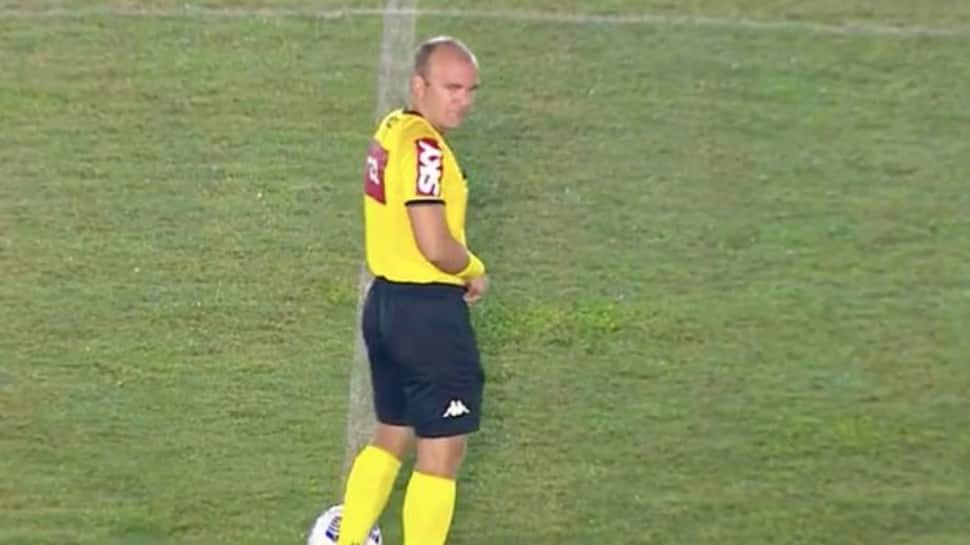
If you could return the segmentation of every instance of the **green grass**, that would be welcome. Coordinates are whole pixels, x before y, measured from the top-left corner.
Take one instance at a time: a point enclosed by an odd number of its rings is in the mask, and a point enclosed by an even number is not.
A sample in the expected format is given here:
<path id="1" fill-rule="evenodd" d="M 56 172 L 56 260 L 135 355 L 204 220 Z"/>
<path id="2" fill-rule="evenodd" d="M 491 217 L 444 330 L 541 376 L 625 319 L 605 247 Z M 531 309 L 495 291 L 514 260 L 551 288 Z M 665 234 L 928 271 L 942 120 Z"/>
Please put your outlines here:
<path id="1" fill-rule="evenodd" d="M 970 540 L 970 366 L 970 251 L 970 217 L 966 37 L 917 38 L 682 26 L 613 26 L 422 18 L 418 34 L 454 33 L 477 49 L 484 83 L 476 111 L 454 140 L 472 183 L 471 242 L 493 271 L 493 293 L 474 311 L 489 378 L 484 429 L 472 439 L 451 540 L 454 545 L 531 544 L 962 544 Z M 315 512 L 339 494 L 360 247 L 360 160 L 372 126 L 381 19 L 128 17 L 0 18 L 0 513 L 0 544 L 298 544 Z M 692 2 L 685 4 L 612 0 L 588 11 L 674 13 L 776 19 L 946 26 L 970 21 L 970 12 L 956 2 Z M 391 544 L 398 543 L 402 477 L 382 526 Z M 1 9 L 89 8 L 92 2 L 0 2 Z M 580 3 L 536 0 L 521 7 L 575 11 Z M 292 6 L 379 5 L 375 2 L 288 2 Z M 425 8 L 472 3 L 421 2 Z M 198 5 L 270 5 L 212 1 Z"/>

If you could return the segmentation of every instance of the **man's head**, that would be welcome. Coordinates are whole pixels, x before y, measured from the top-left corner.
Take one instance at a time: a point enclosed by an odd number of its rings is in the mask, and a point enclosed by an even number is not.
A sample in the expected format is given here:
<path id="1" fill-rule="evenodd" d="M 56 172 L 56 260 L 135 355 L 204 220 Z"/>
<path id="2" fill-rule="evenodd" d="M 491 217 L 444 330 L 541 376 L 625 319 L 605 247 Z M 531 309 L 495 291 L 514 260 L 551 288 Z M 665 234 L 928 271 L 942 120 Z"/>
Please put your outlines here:
<path id="1" fill-rule="evenodd" d="M 421 114 L 434 126 L 441 131 L 458 128 L 473 104 L 475 92 L 479 84 L 477 60 L 472 52 L 458 40 L 447 36 L 442 36 L 427 40 L 419 45 L 415 53 L 413 71 L 410 84 L 411 107 Z"/>

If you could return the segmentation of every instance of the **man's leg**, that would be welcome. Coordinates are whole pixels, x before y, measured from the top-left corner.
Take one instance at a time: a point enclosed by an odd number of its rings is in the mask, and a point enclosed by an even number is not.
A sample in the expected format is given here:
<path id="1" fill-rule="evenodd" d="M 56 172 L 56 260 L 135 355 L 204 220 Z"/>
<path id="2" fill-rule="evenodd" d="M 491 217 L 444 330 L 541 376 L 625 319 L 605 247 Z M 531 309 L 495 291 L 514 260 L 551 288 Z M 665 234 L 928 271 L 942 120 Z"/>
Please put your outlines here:
<path id="1" fill-rule="evenodd" d="M 456 478 L 464 455 L 466 440 L 465 435 L 450 437 L 417 439 L 417 462 L 407 487 L 403 508 L 404 526 L 404 545 L 444 545 L 449 531 L 453 515 L 456 496 Z"/>
<path id="2" fill-rule="evenodd" d="M 375 410 L 378 421 L 371 443 L 358 454 L 354 461 L 347 479 L 343 503 L 343 513 L 337 545 L 362 545 L 385 507 L 400 467 L 402 458 L 412 443 L 414 435 L 406 420 L 406 401 L 403 390 L 403 383 L 398 366 L 385 349 L 381 324 L 381 307 L 385 304 L 383 286 L 379 280 L 375 280 L 366 300 L 363 314 L 362 331 L 367 348 L 371 372 Z"/>
<path id="3" fill-rule="evenodd" d="M 400 468 L 401 460 L 409 448 L 413 439 L 413 431 L 409 428 L 378 423 L 372 442 L 359 453 L 355 459 L 348 477 L 343 503 L 343 513 L 337 545 L 362 545 L 385 507 Z"/>
<path id="4" fill-rule="evenodd" d="M 408 301 L 408 312 L 393 322 L 398 328 L 389 349 L 405 372 L 404 391 L 407 401 L 407 420 L 414 428 L 417 439 L 417 461 L 406 490 L 403 509 L 404 545 L 445 545 L 454 513 L 456 493 L 456 478 L 464 456 L 467 436 L 479 429 L 481 416 L 484 376 L 467 306 L 462 298 L 463 289 L 449 287 L 416 288 Z"/>

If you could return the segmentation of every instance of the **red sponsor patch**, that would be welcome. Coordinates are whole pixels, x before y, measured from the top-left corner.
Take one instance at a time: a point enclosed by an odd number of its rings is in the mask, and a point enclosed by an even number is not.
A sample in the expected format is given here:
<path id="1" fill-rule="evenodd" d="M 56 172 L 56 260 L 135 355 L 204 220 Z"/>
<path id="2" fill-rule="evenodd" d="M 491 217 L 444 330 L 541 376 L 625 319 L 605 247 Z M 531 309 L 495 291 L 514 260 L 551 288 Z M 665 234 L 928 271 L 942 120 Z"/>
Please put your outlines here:
<path id="1" fill-rule="evenodd" d="M 388 159 L 387 151 L 382 148 L 376 140 L 371 142 L 367 152 L 366 166 L 364 176 L 364 184 L 365 194 L 382 204 L 386 203 L 385 185 L 384 181 L 386 164 Z"/>
<path id="2" fill-rule="evenodd" d="M 416 187 L 415 191 L 418 196 L 440 197 L 441 193 L 441 183 L 443 175 L 443 153 L 437 141 L 433 139 L 426 138 L 416 140 L 417 164 Z"/>

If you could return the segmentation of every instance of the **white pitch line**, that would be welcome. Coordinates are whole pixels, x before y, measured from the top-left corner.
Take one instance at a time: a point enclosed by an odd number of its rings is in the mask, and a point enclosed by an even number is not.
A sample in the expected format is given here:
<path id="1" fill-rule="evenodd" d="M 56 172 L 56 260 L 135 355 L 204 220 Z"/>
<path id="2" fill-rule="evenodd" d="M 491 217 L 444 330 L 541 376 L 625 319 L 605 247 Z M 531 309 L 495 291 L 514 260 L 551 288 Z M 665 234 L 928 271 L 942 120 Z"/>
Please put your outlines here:
<path id="1" fill-rule="evenodd" d="M 402 104 L 407 98 L 411 56 L 417 19 L 413 14 L 419 0 L 387 0 L 387 6 L 382 10 L 383 25 L 380 54 L 377 67 L 377 82 L 375 112 L 375 124 L 395 105 Z M 372 279 L 365 262 L 361 261 L 359 270 L 355 349 L 349 380 L 345 449 L 343 475 L 347 478 L 355 457 L 368 442 L 373 431 L 375 420 L 369 363 L 360 325 L 367 293 Z"/>
<path id="2" fill-rule="evenodd" d="M 97 16 L 142 17 L 223 18 L 245 18 L 249 17 L 337 19 L 351 17 L 383 16 L 394 13 L 421 17 L 445 17 L 467 19 L 493 19 L 514 22 L 641 26 L 669 26 L 710 27 L 734 30 L 805 32 L 817 34 L 885 36 L 903 38 L 970 38 L 970 26 L 948 26 L 894 25 L 866 22 L 850 22 L 841 24 L 785 20 L 765 20 L 736 17 L 718 17 L 698 15 L 670 15 L 639 13 L 602 15 L 545 11 L 433 9 L 403 9 L 389 12 L 379 8 L 333 8 L 329 9 L 271 8 L 212 8 L 187 6 L 183 8 L 168 9 L 109 7 L 82 9 L 55 8 L 42 10 L 0 9 L 0 18 L 79 18 Z"/>

